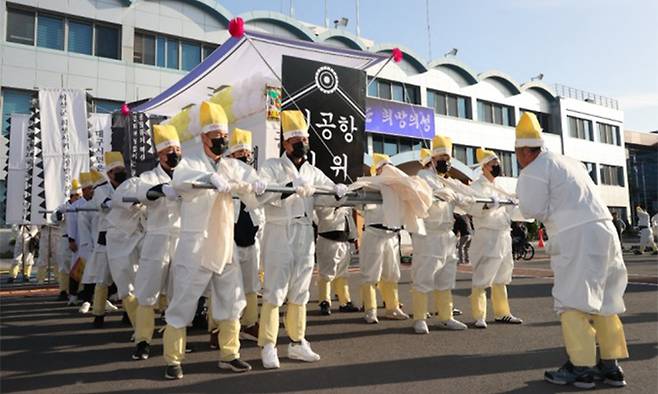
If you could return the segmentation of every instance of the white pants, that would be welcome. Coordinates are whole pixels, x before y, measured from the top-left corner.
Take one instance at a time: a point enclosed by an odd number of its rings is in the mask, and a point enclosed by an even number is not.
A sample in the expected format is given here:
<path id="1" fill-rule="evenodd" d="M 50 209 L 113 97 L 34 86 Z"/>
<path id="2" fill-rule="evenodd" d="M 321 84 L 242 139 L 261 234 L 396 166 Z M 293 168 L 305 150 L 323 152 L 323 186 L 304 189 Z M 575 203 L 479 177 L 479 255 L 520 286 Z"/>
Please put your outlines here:
<path id="1" fill-rule="evenodd" d="M 82 284 L 99 284 L 108 286 L 112 284 L 112 279 L 107 256 L 106 247 L 102 245 L 97 245 L 94 250 L 90 259 L 86 263 L 82 279 Z"/>
<path id="2" fill-rule="evenodd" d="M 623 298 L 627 283 L 627 271 L 623 260 L 620 243 L 614 227 L 611 221 L 599 221 L 585 224 L 551 235 L 551 243 L 548 251 L 551 256 L 551 267 L 555 276 L 552 294 L 554 298 L 555 309 L 560 313 L 571 309 L 590 314 L 610 315 L 623 313 L 625 309 Z"/>
<path id="3" fill-rule="evenodd" d="M 183 328 L 192 322 L 197 308 L 197 303 L 208 287 L 210 291 L 212 314 L 213 319 L 217 321 L 228 320 L 239 320 L 241 314 L 246 305 L 245 295 L 242 283 L 242 276 L 240 265 L 234 259 L 232 263 L 226 265 L 222 273 L 218 274 L 203 267 L 197 262 L 185 261 L 174 261 L 171 266 L 173 285 L 173 296 L 165 313 L 166 323 L 176 328 Z"/>
<path id="4" fill-rule="evenodd" d="M 22 236 L 18 235 L 14 246 L 13 261 L 13 266 L 19 266 L 23 263 L 25 267 L 34 265 L 34 255 L 29 249 L 28 240 L 30 239 L 26 236 Z"/>
<path id="5" fill-rule="evenodd" d="M 68 237 L 64 236 L 60 236 L 57 240 L 57 259 L 59 271 L 66 274 L 70 273 L 72 266 L 71 261 L 72 253 L 69 247 Z"/>
<path id="6" fill-rule="evenodd" d="M 50 228 L 44 226 L 40 232 L 39 247 L 39 256 L 35 265 L 38 267 L 48 267 L 49 261 L 52 268 L 59 263 L 57 256 L 58 240 L 57 233 Z"/>
<path id="7" fill-rule="evenodd" d="M 147 233 L 144 238 L 141 249 L 139 264 L 134 281 L 135 292 L 139 305 L 144 306 L 153 306 L 158 303 L 159 295 L 167 293 L 170 264 L 174 254 L 178 238 L 167 234 L 157 234 Z"/>
<path id="8" fill-rule="evenodd" d="M 476 230 L 473 236 L 470 249 L 470 260 L 473 265 L 472 283 L 472 287 L 477 288 L 487 288 L 494 284 L 511 284 L 513 269 L 512 244 L 510 230 L 494 230 L 482 228 Z"/>
<path id="9" fill-rule="evenodd" d="M 653 239 L 653 233 L 651 228 L 647 227 L 640 230 L 640 250 L 644 250 L 648 247 L 649 249 L 654 250 L 656 249 L 656 245 Z"/>
<path id="10" fill-rule="evenodd" d="M 420 293 L 427 293 L 436 290 L 447 290 L 455 288 L 455 283 L 457 268 L 456 244 L 457 240 L 455 236 L 450 229 L 439 231 L 433 231 L 429 230 L 427 235 L 412 234 L 413 252 L 412 274 L 413 288 Z"/>
<path id="11" fill-rule="evenodd" d="M 260 249 L 258 240 L 256 240 L 255 244 L 247 247 L 243 247 L 235 246 L 234 253 L 237 253 L 240 266 L 242 272 L 245 294 L 256 293 L 259 291 L 261 286 L 259 276 L 259 269 Z"/>
<path id="12" fill-rule="evenodd" d="M 131 235 L 126 235 L 122 233 L 114 231 L 107 231 L 107 257 L 112 278 L 117 288 L 117 296 L 122 299 L 129 295 L 134 294 L 134 286 L 136 273 L 139 262 L 140 251 L 143 234 L 139 233 L 135 233 Z"/>
<path id="13" fill-rule="evenodd" d="M 315 247 L 313 229 L 310 224 L 294 223 L 287 225 L 272 223 L 267 223 L 263 236 L 264 282 L 263 301 L 280 307 L 287 298 L 289 303 L 300 305 L 308 304 L 309 292 L 314 264 L 314 257 Z"/>
<path id="14" fill-rule="evenodd" d="M 346 277 L 351 260 L 352 255 L 350 242 L 342 242 L 334 241 L 318 235 L 316 243 L 316 256 L 318 265 L 319 273 L 326 281 L 331 281 L 338 277 Z"/>
<path id="15" fill-rule="evenodd" d="M 398 234 L 392 231 L 374 228 L 367 226 L 362 236 L 362 240 L 359 255 L 359 262 L 361 273 L 362 283 L 368 283 L 375 284 L 381 280 L 392 282 L 398 282 L 400 278 L 400 254 Z"/>

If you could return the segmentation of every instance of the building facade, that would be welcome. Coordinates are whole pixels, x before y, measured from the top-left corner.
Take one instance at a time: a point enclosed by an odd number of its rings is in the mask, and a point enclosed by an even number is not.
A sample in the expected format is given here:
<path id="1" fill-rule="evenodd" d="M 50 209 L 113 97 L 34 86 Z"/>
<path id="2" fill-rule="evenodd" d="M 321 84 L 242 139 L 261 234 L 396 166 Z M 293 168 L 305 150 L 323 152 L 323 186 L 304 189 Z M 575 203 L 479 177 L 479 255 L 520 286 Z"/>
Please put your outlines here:
<path id="1" fill-rule="evenodd" d="M 634 207 L 638 204 L 643 204 L 644 206 L 652 216 L 658 213 L 658 131 L 647 133 L 625 130 L 624 136 L 626 151 L 628 175 L 628 186 L 630 198 L 630 206 Z M 631 211 L 632 223 L 636 225 L 637 221 L 635 213 Z"/>
<path id="2" fill-rule="evenodd" d="M 381 45 L 339 29 L 329 29 L 302 22 L 276 12 L 258 11 L 235 15 L 213 0 L 3 0 L 0 15 L 4 25 L 3 38 L 0 43 L 3 131 L 10 113 L 27 113 L 35 89 L 57 87 L 86 89 L 92 97 L 95 112 L 112 112 L 122 103 L 153 97 L 173 84 L 228 38 L 228 21 L 236 16 L 244 18 L 247 28 L 290 38 L 388 54 L 397 45 Z M 493 70 L 477 73 L 452 56 L 429 61 L 400 46 L 405 58 L 399 63 L 390 63 L 367 88 L 369 97 L 432 108 L 436 127 L 423 135 L 406 136 L 393 126 L 390 131 L 367 132 L 366 154 L 381 152 L 391 155 L 395 164 L 413 169 L 419 147 L 428 144 L 435 132 L 453 137 L 455 158 L 469 166 L 475 162 L 475 149 L 481 146 L 496 150 L 501 158 L 507 186 L 513 189 L 518 168 L 514 152 L 514 126 L 522 111 L 532 111 L 537 115 L 545 131 L 548 148 L 576 158 L 586 165 L 610 208 L 628 212 L 629 199 L 624 140 L 619 132 L 623 129 L 623 112 L 618 109 L 616 101 L 570 88 L 550 86 L 540 81 L 518 83 L 502 72 Z M 403 116 L 390 122 L 408 122 Z M 374 76 L 376 67 L 367 73 Z"/>

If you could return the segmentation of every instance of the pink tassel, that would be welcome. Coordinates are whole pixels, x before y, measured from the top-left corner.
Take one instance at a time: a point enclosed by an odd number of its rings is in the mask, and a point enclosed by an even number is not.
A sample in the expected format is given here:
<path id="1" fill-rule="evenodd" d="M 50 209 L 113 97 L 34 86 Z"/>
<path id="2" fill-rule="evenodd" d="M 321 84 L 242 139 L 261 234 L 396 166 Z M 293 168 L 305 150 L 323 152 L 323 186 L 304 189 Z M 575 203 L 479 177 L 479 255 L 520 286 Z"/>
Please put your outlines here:
<path id="1" fill-rule="evenodd" d="M 391 54 L 392 58 L 395 63 L 399 63 L 403 58 L 403 52 L 398 48 L 393 48 Z"/>
<path id="2" fill-rule="evenodd" d="M 121 112 L 123 116 L 128 116 L 130 114 L 130 110 L 127 104 L 125 103 L 123 103 L 121 107 Z"/>
<path id="3" fill-rule="evenodd" d="M 229 22 L 229 26 L 228 29 L 231 36 L 237 38 L 241 38 L 244 34 L 244 20 L 240 17 L 238 17 L 233 19 Z"/>

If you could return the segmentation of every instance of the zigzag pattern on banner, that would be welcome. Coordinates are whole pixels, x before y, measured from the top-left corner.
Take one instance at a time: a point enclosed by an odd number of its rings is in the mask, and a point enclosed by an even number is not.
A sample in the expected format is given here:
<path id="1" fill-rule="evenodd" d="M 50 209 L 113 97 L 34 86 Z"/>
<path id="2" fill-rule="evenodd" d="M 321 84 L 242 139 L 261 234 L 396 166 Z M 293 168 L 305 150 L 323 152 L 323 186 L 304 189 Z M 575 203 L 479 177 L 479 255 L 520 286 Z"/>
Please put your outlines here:
<path id="1" fill-rule="evenodd" d="M 3 133 L 3 136 L 6 140 L 5 148 L 6 146 L 6 157 L 4 169 L 5 177 L 5 188 L 4 193 L 2 193 L 0 204 L 0 223 L 5 224 L 6 222 L 6 212 L 7 190 L 7 182 L 9 166 L 9 162 L 11 123 L 11 117 L 7 117 L 7 124 L 5 128 L 6 133 Z"/>
<path id="2" fill-rule="evenodd" d="M 41 126 L 40 121 L 40 115 L 39 102 L 36 93 L 31 102 L 30 116 L 26 139 L 25 154 L 26 154 L 25 161 L 26 169 L 23 204 L 23 216 L 22 214 L 23 223 L 31 223 L 32 184 L 33 182 L 33 174 L 34 154 L 35 150 L 34 143 L 34 135 L 36 130 L 40 131 Z"/>
<path id="3" fill-rule="evenodd" d="M 148 155 L 154 155 L 154 145 L 151 139 L 150 126 L 149 118 L 143 113 L 136 113 L 131 113 L 130 126 L 130 137 L 129 146 L 130 154 L 129 156 L 131 175 L 136 175 L 136 167 L 138 162 L 143 162 L 147 159 Z"/>
<path id="4" fill-rule="evenodd" d="M 65 196 L 70 196 L 71 186 L 73 177 L 72 172 L 72 161 L 70 149 L 71 137 L 69 131 L 68 97 L 66 91 L 62 91 L 59 96 L 60 102 L 59 101 L 60 119 L 60 130 L 62 138 L 62 163 L 64 179 L 64 184 Z"/>
<path id="5" fill-rule="evenodd" d="M 32 192 L 34 201 L 32 201 L 33 206 L 36 202 L 40 208 L 45 211 L 46 207 L 45 196 L 45 181 L 43 157 L 43 140 L 41 123 L 39 122 L 40 127 L 35 128 L 33 136 L 33 145 L 34 149 L 33 162 L 34 173 L 32 182 L 33 186 Z M 44 212 L 43 216 L 44 220 L 46 215 Z M 33 195 L 36 191 L 36 196 Z"/>

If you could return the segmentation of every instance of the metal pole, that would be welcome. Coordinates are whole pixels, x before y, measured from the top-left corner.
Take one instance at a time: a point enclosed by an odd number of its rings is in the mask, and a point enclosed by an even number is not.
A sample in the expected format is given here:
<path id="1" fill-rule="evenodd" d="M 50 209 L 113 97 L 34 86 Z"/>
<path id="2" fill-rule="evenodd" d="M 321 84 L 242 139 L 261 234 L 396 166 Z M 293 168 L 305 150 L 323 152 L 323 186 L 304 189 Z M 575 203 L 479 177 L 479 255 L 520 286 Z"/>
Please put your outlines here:
<path id="1" fill-rule="evenodd" d="M 426 19 L 427 27 L 428 47 L 428 52 L 429 58 L 428 56 L 428 61 L 432 61 L 432 55 L 431 36 L 430 19 L 429 4 L 429 0 L 426 0 Z"/>
<path id="2" fill-rule="evenodd" d="M 359 36 L 360 36 L 360 4 L 359 0 L 355 0 L 356 6 L 356 35 Z"/>

